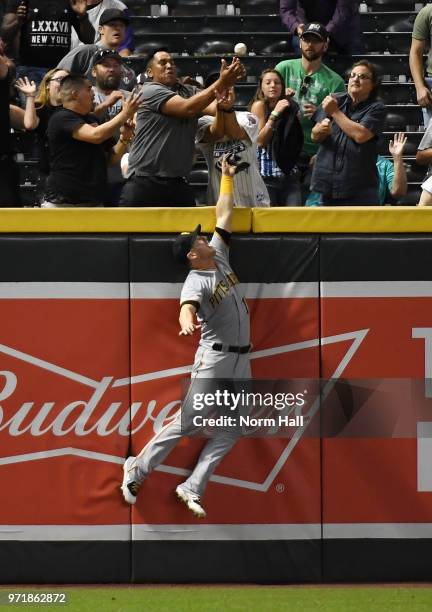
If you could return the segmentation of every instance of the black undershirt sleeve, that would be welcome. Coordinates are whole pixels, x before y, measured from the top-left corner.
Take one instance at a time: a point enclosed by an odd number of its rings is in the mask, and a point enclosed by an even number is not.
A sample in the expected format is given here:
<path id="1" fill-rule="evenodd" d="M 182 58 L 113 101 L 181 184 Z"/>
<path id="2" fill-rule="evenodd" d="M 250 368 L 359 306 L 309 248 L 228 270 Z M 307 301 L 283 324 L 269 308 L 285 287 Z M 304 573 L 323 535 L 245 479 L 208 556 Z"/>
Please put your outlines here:
<path id="1" fill-rule="evenodd" d="M 232 233 L 224 229 L 220 228 L 216 226 L 215 231 L 217 233 L 227 246 L 229 246 L 231 238 Z"/>

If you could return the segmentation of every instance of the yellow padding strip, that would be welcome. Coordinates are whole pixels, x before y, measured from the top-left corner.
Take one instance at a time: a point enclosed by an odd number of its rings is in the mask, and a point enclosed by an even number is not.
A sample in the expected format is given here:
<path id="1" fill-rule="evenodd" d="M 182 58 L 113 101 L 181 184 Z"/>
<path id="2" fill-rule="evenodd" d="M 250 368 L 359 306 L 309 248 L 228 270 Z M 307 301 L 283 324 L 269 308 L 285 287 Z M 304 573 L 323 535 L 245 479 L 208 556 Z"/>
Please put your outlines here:
<path id="1" fill-rule="evenodd" d="M 252 232 L 257 233 L 263 233 L 268 232 L 281 233 L 391 233 L 432 232 L 432 208 L 402 207 L 332 207 L 300 208 L 253 208 Z"/>
<path id="2" fill-rule="evenodd" d="M 215 207 L 198 207 L 196 208 L 108 208 L 58 209 L 42 209 L 34 208 L 24 209 L 8 208 L 0 209 L 0 232 L 4 233 L 19 232 L 28 233 L 32 232 L 39 233 L 99 232 L 103 233 L 110 232 L 130 233 L 139 232 L 147 233 L 156 232 L 166 233 L 188 231 L 194 229 L 199 222 L 202 226 L 202 232 L 213 232 L 215 225 Z M 234 209 L 233 222 L 233 232 L 246 233 L 251 231 L 252 221 L 251 209 L 247 208 Z"/>

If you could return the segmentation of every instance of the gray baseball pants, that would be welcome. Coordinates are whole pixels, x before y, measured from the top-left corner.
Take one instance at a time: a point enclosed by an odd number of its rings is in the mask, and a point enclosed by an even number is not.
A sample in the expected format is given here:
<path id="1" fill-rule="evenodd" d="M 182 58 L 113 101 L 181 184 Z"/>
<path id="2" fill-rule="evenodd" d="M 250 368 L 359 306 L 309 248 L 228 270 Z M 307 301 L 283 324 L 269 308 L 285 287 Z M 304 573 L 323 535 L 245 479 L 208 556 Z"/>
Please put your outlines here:
<path id="1" fill-rule="evenodd" d="M 196 379 L 246 379 L 251 377 L 249 354 L 228 353 L 215 351 L 208 347 L 200 346 L 195 356 L 195 360 L 191 376 L 192 381 Z M 223 458 L 235 444 L 240 435 L 235 431 L 225 430 L 210 438 L 203 448 L 196 465 L 187 479 L 182 486 L 189 491 L 199 496 L 203 495 L 209 479 Z M 142 482 L 157 466 L 161 464 L 180 439 L 185 434 L 182 430 L 181 413 L 180 410 L 175 419 L 164 427 L 145 445 L 136 458 L 136 464 L 139 482 Z"/>

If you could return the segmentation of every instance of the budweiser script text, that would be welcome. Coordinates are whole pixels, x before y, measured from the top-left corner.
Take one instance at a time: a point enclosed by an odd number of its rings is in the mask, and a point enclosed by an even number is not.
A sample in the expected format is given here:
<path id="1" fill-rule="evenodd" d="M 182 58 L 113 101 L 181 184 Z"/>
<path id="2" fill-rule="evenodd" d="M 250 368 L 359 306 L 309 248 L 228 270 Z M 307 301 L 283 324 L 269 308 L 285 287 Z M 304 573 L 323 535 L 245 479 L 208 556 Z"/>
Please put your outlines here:
<path id="1" fill-rule="evenodd" d="M 114 377 L 104 377 L 96 386 L 89 400 L 75 400 L 60 408 L 56 403 L 51 401 L 45 402 L 39 407 L 32 401 L 22 403 L 11 416 L 7 415 L 4 406 L 0 403 L 0 432 L 7 431 L 12 436 L 19 436 L 26 433 L 36 436 L 41 436 L 50 432 L 54 435 L 60 437 L 73 433 L 77 436 L 85 436 L 94 433 L 100 436 L 108 436 L 115 433 L 124 436 L 128 436 L 142 429 L 147 423 L 152 422 L 154 432 L 158 433 L 162 427 L 175 418 L 180 408 L 181 400 L 173 400 L 161 408 L 158 407 L 156 400 L 149 400 L 145 409 L 142 402 L 134 402 L 125 407 L 122 402 L 111 402 L 101 414 L 101 403 L 105 393 L 110 389 Z M 9 399 L 13 396 L 18 384 L 17 376 L 12 371 L 0 371 L 0 402 Z M 131 430 L 131 423 L 137 415 L 144 408 L 145 414 L 140 422 Z"/>

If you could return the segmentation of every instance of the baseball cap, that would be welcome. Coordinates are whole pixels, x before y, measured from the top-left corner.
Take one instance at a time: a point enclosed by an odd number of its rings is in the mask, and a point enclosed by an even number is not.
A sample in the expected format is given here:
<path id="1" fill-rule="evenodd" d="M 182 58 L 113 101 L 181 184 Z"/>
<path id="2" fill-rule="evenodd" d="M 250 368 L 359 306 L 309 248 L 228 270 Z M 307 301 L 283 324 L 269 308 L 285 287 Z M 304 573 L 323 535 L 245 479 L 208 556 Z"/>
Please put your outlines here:
<path id="1" fill-rule="evenodd" d="M 99 22 L 100 26 L 104 25 L 112 21 L 117 21 L 115 20 L 123 21 L 127 25 L 130 21 L 129 17 L 127 16 L 125 12 L 119 9 L 106 9 L 101 15 Z"/>
<path id="2" fill-rule="evenodd" d="M 325 27 L 321 23 L 316 22 L 306 24 L 301 37 L 302 39 L 306 35 L 313 35 L 320 39 L 322 42 L 326 42 L 329 37 L 328 33 Z"/>
<path id="3" fill-rule="evenodd" d="M 98 64 L 103 62 L 105 59 L 110 58 L 116 59 L 119 63 L 123 62 L 122 58 L 118 53 L 118 52 L 113 49 L 100 49 L 94 54 L 92 61 L 92 67 Z"/>
<path id="4" fill-rule="evenodd" d="M 173 254 L 175 259 L 180 263 L 186 264 L 188 260 L 187 255 L 192 248 L 195 241 L 201 232 L 201 226 L 199 223 L 192 232 L 188 233 L 183 233 L 178 236 L 175 240 L 173 244 Z"/>

